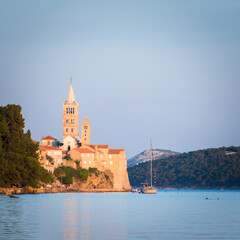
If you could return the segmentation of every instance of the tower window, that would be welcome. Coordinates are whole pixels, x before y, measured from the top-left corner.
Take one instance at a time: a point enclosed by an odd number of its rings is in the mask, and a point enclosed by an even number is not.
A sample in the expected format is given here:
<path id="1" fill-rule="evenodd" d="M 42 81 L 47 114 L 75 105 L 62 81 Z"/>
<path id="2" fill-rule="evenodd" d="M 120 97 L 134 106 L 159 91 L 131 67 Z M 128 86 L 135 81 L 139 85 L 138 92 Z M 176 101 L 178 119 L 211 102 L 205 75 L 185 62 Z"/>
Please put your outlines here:
<path id="1" fill-rule="evenodd" d="M 86 126 L 84 126 L 84 129 L 87 130 L 89 128 Z"/>
<path id="2" fill-rule="evenodd" d="M 67 118 L 66 123 L 69 123 L 69 120 Z"/>
<path id="3" fill-rule="evenodd" d="M 86 138 L 85 139 L 86 141 Z"/>
<path id="4" fill-rule="evenodd" d="M 73 109 L 73 115 L 74 113 L 74 107 Z"/>
<path id="5" fill-rule="evenodd" d="M 72 119 L 71 122 L 73 125 L 75 123 L 75 119 Z"/>
<path id="6" fill-rule="evenodd" d="M 68 108 L 66 108 L 66 113 L 68 113 Z"/>
<path id="7" fill-rule="evenodd" d="M 74 129 L 72 127 L 71 132 L 74 132 Z"/>
<path id="8" fill-rule="evenodd" d="M 66 132 L 68 132 L 68 128 L 66 128 Z"/>

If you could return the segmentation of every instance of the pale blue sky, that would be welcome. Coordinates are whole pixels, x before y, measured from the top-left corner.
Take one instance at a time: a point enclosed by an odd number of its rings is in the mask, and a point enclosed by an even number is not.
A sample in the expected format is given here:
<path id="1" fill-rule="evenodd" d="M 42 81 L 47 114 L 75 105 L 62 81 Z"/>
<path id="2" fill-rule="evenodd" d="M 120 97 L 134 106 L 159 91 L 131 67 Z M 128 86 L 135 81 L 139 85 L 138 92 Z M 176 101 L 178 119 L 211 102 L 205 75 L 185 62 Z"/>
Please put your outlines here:
<path id="1" fill-rule="evenodd" d="M 182 152 L 211 147 L 240 145 L 240 18 L 240 1 L 203 0 L 161 1 L 142 0 L 100 1 L 47 0 L 35 1 L 4 1 L 0 0 L 0 106 L 12 103 L 21 105 L 26 124 L 26 129 L 31 129 L 33 139 L 40 140 L 42 136 L 50 135 L 62 140 L 62 104 L 66 100 L 69 87 L 69 79 L 72 75 L 74 92 L 79 105 L 81 122 L 86 115 L 91 123 L 91 144 L 109 144 L 113 148 L 125 148 L 129 158 L 149 147 L 149 139 L 153 138 L 153 148 L 169 149 Z"/>

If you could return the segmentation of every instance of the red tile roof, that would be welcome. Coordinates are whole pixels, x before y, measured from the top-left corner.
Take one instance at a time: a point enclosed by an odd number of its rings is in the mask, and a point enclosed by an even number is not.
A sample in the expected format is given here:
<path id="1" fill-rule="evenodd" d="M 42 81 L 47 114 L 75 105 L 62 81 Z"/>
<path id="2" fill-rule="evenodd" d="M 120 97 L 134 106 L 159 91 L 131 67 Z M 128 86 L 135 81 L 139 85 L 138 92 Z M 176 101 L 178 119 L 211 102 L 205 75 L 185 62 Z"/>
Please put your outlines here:
<path id="1" fill-rule="evenodd" d="M 62 151 L 61 149 L 56 147 L 50 146 L 39 146 L 40 150 L 43 151 L 49 150 Z"/>
<path id="2" fill-rule="evenodd" d="M 72 150 L 76 150 L 81 153 L 94 153 L 94 151 L 87 148 L 81 148 L 83 147 L 79 148 L 75 148 Z"/>
<path id="3" fill-rule="evenodd" d="M 111 154 L 118 154 L 122 151 L 126 151 L 123 149 L 109 149 L 108 153 Z"/>
<path id="4" fill-rule="evenodd" d="M 90 145 L 93 146 L 95 148 L 97 146 L 99 148 L 109 148 L 109 147 L 108 143 L 107 145 L 100 145 L 96 144 L 96 145 Z"/>
<path id="5" fill-rule="evenodd" d="M 42 138 L 42 140 L 54 140 L 56 139 L 52 137 L 48 135 L 48 136 Z"/>

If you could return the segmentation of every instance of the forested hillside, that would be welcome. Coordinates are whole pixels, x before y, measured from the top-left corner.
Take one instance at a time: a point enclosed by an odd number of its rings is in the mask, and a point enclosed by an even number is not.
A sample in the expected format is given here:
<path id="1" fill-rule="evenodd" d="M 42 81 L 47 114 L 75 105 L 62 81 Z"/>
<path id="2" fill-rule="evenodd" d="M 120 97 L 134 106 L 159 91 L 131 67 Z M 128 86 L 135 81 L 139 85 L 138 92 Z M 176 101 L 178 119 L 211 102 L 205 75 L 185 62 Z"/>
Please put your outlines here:
<path id="1" fill-rule="evenodd" d="M 7 187 L 12 185 L 10 184 L 22 185 L 26 185 L 36 187 L 39 181 L 46 182 L 51 182 L 52 178 L 50 174 L 41 166 L 38 160 L 38 143 L 34 143 L 31 138 L 31 134 L 29 130 L 25 134 L 23 130 L 24 126 L 24 120 L 21 113 L 21 107 L 18 105 L 8 105 L 5 107 L 0 107 L 0 187 Z"/>
<path id="2" fill-rule="evenodd" d="M 189 188 L 240 188 L 240 147 L 221 147 L 223 148 L 201 150 L 182 154 L 166 158 L 153 161 L 153 179 L 154 185 L 160 188 L 164 187 Z M 143 183 L 147 182 L 150 183 L 150 162 L 146 162 L 130 168 L 128 170 L 131 186 L 139 186 Z"/>

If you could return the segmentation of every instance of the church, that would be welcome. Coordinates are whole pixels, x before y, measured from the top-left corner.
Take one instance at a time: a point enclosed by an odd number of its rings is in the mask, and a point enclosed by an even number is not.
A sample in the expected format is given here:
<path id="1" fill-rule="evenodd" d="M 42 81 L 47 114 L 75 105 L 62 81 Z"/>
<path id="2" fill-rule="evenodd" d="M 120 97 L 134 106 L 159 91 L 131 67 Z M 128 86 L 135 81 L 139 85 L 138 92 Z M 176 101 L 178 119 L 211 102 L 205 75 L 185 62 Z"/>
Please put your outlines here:
<path id="1" fill-rule="evenodd" d="M 110 170 L 113 175 L 113 189 L 123 189 L 130 190 L 131 188 L 129 181 L 127 170 L 127 161 L 124 149 L 110 149 L 108 144 L 91 144 L 90 139 L 90 132 L 91 124 L 86 116 L 81 124 L 81 137 L 79 134 L 79 105 L 75 98 L 73 88 L 71 82 L 67 99 L 63 104 L 63 145 L 58 148 L 53 144 L 57 144 L 51 136 L 43 137 L 42 140 L 42 146 L 40 146 L 40 151 L 42 156 L 42 160 L 46 160 L 42 164 L 45 168 L 52 172 L 59 166 L 63 165 L 75 168 L 77 167 L 75 162 L 79 160 L 79 166 L 86 169 L 90 168 L 96 168 L 101 171 L 105 171 Z M 46 159 L 47 153 L 50 153 L 53 158 L 58 155 L 59 150 L 61 150 L 62 156 L 62 161 L 56 160 L 54 158 L 54 163 L 49 164 L 48 160 Z M 66 160 L 63 158 L 66 154 L 70 156 L 72 160 Z M 41 153 L 45 151 L 45 155 Z"/>

